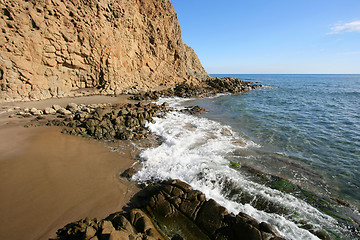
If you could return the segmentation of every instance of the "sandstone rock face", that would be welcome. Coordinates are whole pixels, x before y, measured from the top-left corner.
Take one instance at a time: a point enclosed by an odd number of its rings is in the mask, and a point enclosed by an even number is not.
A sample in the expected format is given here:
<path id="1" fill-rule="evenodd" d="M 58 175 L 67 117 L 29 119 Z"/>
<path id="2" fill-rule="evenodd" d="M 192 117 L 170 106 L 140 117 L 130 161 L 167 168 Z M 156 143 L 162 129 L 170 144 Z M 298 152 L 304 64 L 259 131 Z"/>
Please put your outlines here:
<path id="1" fill-rule="evenodd" d="M 1 9 L 0 26 L 1 30 L 0 45 L 0 101 L 14 101 L 35 100 L 56 97 L 84 95 L 97 93 L 108 94 L 116 94 L 142 91 L 162 86 L 170 87 L 180 82 L 187 81 L 195 83 L 200 80 L 209 78 L 193 50 L 182 42 L 181 30 L 174 8 L 169 0 L 75 0 L 71 1 L 51 0 L 2 0 L 0 4 Z"/>

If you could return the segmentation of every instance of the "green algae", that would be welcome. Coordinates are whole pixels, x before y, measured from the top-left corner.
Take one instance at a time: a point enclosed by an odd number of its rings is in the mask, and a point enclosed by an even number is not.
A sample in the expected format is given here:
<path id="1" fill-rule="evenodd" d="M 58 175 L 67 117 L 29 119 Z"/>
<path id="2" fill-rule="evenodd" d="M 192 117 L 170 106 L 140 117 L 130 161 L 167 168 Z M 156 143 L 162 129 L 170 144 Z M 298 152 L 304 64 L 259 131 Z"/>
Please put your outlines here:
<path id="1" fill-rule="evenodd" d="M 235 162 L 234 162 L 230 160 L 230 166 L 234 168 L 240 168 L 241 166 L 239 163 Z"/>

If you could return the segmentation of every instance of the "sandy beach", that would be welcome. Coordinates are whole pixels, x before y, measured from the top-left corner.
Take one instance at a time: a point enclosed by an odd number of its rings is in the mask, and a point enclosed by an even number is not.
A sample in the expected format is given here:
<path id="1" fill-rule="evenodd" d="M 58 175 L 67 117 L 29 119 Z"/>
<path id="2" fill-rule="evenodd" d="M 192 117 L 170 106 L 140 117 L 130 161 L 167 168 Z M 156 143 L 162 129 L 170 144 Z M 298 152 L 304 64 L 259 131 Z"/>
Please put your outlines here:
<path id="1" fill-rule="evenodd" d="M 125 97 L 117 97 L 93 96 L 93 97 L 62 99 L 54 99 L 36 102 L 1 104 L 0 127 L 0 190 L 1 194 L 0 203 L 0 239 L 47 239 L 55 237 L 56 230 L 68 223 L 85 217 L 94 218 L 103 218 L 112 213 L 121 210 L 138 189 L 135 184 L 119 178 L 119 174 L 129 167 L 134 163 L 131 145 L 127 141 L 119 142 L 119 152 L 113 152 L 99 141 L 61 134 L 61 128 L 55 127 L 34 127 L 26 128 L 22 126 L 30 119 L 7 118 L 10 113 L 6 109 L 17 106 L 42 108 L 56 104 L 64 106 L 70 102 L 90 104 L 88 103 L 125 102 Z"/>

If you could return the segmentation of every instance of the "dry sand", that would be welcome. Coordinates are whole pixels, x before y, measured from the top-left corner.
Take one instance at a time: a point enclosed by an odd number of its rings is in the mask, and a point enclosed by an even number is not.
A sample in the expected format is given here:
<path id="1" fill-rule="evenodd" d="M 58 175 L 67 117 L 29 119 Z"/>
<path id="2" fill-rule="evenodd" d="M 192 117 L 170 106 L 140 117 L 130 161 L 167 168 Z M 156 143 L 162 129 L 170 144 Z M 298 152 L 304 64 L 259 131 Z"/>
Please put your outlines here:
<path id="1" fill-rule="evenodd" d="M 60 128 L 54 127 L 41 127 L 23 128 L 23 122 L 29 120 L 8 119 L 6 112 L 0 115 L 0 239 L 47 239 L 55 236 L 56 230 L 71 222 L 87 217 L 94 218 L 103 218 L 112 213 L 120 210 L 138 190 L 135 184 L 119 178 L 119 174 L 133 164 L 131 144 L 122 141 L 121 152 L 111 152 L 104 144 L 97 141 L 74 136 L 65 135 L 60 133 Z M 64 101 L 62 105 L 72 102 L 79 103 L 89 103 L 118 102 L 124 101 L 118 98 L 100 102 L 97 96 L 84 99 L 63 99 L 47 100 L 47 102 L 21 103 L 9 104 L 13 106 L 40 106 L 44 107 Z"/>
<path id="2" fill-rule="evenodd" d="M 110 96 L 95 95 L 93 96 L 76 97 L 68 98 L 56 98 L 43 100 L 39 101 L 25 102 L 16 102 L 4 103 L 0 103 L 0 109 L 3 108 L 5 109 L 13 107 L 28 107 L 26 108 L 34 107 L 39 109 L 43 109 L 46 107 L 50 107 L 54 104 L 61 105 L 59 106 L 65 107 L 68 103 L 85 104 L 111 103 L 119 103 L 130 102 L 130 101 L 126 99 L 130 96 L 126 95 L 121 95 L 116 97 Z"/>

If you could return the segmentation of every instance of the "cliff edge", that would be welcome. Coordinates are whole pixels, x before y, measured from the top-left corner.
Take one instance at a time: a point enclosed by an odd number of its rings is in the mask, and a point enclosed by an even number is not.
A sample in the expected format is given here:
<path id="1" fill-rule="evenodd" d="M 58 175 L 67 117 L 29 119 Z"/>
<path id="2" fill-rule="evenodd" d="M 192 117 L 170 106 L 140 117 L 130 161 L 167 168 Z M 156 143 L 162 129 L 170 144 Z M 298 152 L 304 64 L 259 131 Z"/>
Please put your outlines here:
<path id="1" fill-rule="evenodd" d="M 190 47 L 183 43 L 181 31 L 176 13 L 170 0 L 75 0 L 71 1 L 55 0 L 0 0 L 1 11 L 0 24 L 1 29 L 0 46 L 0 102 L 38 100 L 54 97 L 77 96 L 95 94 L 111 94 L 134 93 L 162 87 L 171 87 L 178 83 L 186 81 L 196 83 L 201 80 L 209 78 L 195 53 Z"/>

